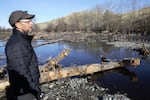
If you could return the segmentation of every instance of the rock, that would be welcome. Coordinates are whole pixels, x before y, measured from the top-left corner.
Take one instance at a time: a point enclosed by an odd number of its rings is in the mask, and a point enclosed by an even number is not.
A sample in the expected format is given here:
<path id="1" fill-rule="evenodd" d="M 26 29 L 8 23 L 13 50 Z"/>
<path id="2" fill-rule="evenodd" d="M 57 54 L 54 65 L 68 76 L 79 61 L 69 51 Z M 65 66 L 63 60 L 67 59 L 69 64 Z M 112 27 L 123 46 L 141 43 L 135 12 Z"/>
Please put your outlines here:
<path id="1" fill-rule="evenodd" d="M 106 89 L 101 89 L 97 84 L 92 82 L 88 82 L 87 78 L 63 78 L 65 79 L 61 79 L 57 81 L 53 81 L 49 83 L 46 84 L 49 84 L 49 89 L 46 88 L 48 88 L 47 85 L 42 86 L 42 89 L 46 96 L 48 96 L 48 99 L 46 100 L 96 100 L 100 99 L 98 98 L 101 94 L 106 92 L 108 90 Z"/>

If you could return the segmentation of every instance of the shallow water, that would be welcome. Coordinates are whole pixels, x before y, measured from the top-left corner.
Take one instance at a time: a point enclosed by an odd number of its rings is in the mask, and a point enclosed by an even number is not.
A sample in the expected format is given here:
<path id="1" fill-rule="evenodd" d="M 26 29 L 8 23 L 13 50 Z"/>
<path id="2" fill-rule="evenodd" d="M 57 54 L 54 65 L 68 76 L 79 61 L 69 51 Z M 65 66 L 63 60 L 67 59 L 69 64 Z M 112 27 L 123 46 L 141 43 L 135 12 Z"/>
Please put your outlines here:
<path id="1" fill-rule="evenodd" d="M 128 97 L 129 97 L 133 100 L 150 100 L 149 89 L 150 91 L 150 85 L 149 87 L 150 81 L 150 60 L 148 59 L 142 59 L 137 53 L 125 48 L 117 48 L 110 45 L 107 45 L 103 43 L 89 44 L 79 44 L 64 42 L 58 42 L 60 43 L 55 43 L 47 45 L 36 47 L 35 48 L 36 53 L 38 57 L 39 63 L 40 65 L 44 64 L 49 57 L 54 57 L 63 50 L 67 48 L 71 49 L 71 51 L 69 55 L 63 59 L 60 63 L 66 67 L 78 65 L 88 64 L 95 63 L 100 63 L 101 61 L 100 56 L 103 55 L 110 59 L 115 60 L 120 60 L 124 58 L 133 57 L 138 57 L 141 59 L 141 63 L 139 67 L 134 68 L 127 66 L 129 67 L 119 69 L 111 70 L 103 72 L 100 72 L 92 75 L 92 79 L 100 84 L 100 86 L 105 87 L 109 89 L 109 93 L 118 93 L 116 92 L 122 93 L 126 93 Z M 5 43 L 1 41 L 0 42 L 0 54 L 4 54 L 4 47 Z M 5 59 L 1 60 L 0 61 L 0 65 L 5 64 L 6 64 Z M 33 43 L 33 45 L 41 43 L 45 41 L 38 41 Z"/>

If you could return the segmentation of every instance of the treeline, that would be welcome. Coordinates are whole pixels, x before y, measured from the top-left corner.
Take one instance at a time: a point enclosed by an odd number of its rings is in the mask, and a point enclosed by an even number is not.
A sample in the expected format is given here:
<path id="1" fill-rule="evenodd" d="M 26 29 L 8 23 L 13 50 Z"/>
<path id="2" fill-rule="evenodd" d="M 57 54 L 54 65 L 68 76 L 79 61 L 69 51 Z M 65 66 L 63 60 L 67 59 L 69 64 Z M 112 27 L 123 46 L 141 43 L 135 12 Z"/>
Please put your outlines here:
<path id="1" fill-rule="evenodd" d="M 43 29 L 39 28 L 43 25 L 39 25 L 41 24 L 35 26 L 36 31 L 40 31 L 41 30 L 47 32 L 93 32 L 100 33 L 103 31 L 113 32 L 128 33 L 149 33 L 150 31 L 150 8 L 145 8 L 127 13 L 126 14 L 122 13 L 115 13 L 110 10 L 102 10 L 98 4 L 97 6 L 92 9 L 86 11 L 73 13 L 65 17 L 59 18 L 52 21 L 48 23 L 47 22 L 45 26 Z"/>
<path id="2" fill-rule="evenodd" d="M 10 28 L 0 27 L 0 33 L 11 32 L 11 29 Z"/>
<path id="3" fill-rule="evenodd" d="M 0 27 L 0 39 L 5 39 L 9 37 L 11 33 L 12 29 L 8 28 Z"/>

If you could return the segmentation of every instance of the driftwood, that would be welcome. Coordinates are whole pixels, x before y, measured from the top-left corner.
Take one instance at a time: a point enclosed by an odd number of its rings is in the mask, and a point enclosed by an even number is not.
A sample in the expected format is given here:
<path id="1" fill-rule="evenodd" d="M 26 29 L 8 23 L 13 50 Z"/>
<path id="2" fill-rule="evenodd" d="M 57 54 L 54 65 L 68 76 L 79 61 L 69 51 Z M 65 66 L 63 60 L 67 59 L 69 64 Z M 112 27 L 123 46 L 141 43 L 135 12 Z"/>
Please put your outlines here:
<path id="1" fill-rule="evenodd" d="M 150 52 L 147 47 L 143 44 L 142 48 L 141 49 L 141 53 L 142 51 L 144 56 L 150 55 Z"/>
<path id="2" fill-rule="evenodd" d="M 135 67 L 139 65 L 140 65 L 140 59 L 136 58 L 132 58 L 130 59 L 125 59 L 121 61 L 115 62 L 104 62 L 100 64 L 99 63 L 95 64 L 81 65 L 83 66 L 70 67 L 59 69 L 54 71 L 50 71 L 41 73 L 41 75 L 40 82 L 42 83 L 58 79 L 68 77 L 81 75 L 92 74 L 96 72 L 108 70 L 120 67 L 130 66 Z"/>
<path id="3" fill-rule="evenodd" d="M 139 65 L 140 63 L 140 59 L 137 58 L 125 59 L 121 61 L 115 62 L 104 62 L 95 64 L 91 64 L 79 66 L 73 67 L 59 68 L 55 68 L 51 70 L 51 65 L 53 66 L 54 63 L 54 66 L 57 65 L 57 61 L 58 62 L 65 57 L 67 51 L 67 55 L 69 54 L 69 50 L 66 50 L 65 54 L 64 52 L 63 52 L 55 58 L 52 60 L 48 60 L 50 61 L 46 64 L 40 67 L 39 66 L 41 76 L 40 79 L 40 83 L 43 83 L 48 82 L 54 80 L 60 79 L 62 78 L 76 76 L 81 75 L 94 74 L 92 73 L 103 71 L 112 69 L 120 67 L 131 66 L 135 67 Z M 3 91 L 9 84 L 8 80 L 3 79 L 3 80 L 0 81 L 0 91 Z"/>
<path id="4" fill-rule="evenodd" d="M 33 47 L 36 47 L 45 45 L 58 42 L 64 40 L 62 39 L 58 39 L 56 40 L 50 40 L 46 42 L 41 44 L 33 45 Z"/>
<path id="5" fill-rule="evenodd" d="M 146 56 L 150 55 L 150 52 L 148 48 L 143 44 L 141 48 L 133 49 L 134 50 L 138 52 L 140 54 L 138 55 Z"/>
<path id="6" fill-rule="evenodd" d="M 40 68 L 40 72 L 45 72 L 53 70 L 55 70 L 55 69 L 60 67 L 58 63 L 65 57 L 68 56 L 69 52 L 70 54 L 70 49 L 66 49 L 64 50 L 54 58 L 50 59 L 48 59 L 48 63 L 45 64 L 39 67 Z"/>

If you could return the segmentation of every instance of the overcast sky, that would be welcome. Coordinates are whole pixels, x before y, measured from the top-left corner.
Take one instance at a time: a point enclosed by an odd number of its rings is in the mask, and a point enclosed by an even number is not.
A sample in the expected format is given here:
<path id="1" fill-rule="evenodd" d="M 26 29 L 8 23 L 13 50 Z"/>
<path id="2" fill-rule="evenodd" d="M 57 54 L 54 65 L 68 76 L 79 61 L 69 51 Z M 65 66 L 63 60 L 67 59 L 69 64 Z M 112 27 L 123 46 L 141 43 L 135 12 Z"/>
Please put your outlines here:
<path id="1" fill-rule="evenodd" d="M 150 0 L 0 0 L 0 27 L 10 28 L 10 26 L 8 22 L 8 19 L 11 12 L 15 10 L 27 10 L 29 13 L 37 15 L 36 16 L 36 21 L 37 23 L 42 22 L 50 21 L 50 20 L 66 16 L 74 12 L 79 12 L 91 9 L 95 7 L 97 5 L 99 5 L 104 8 L 114 9 L 112 10 L 117 12 L 124 11 L 128 11 L 133 9 L 137 9 L 150 6 Z"/>

